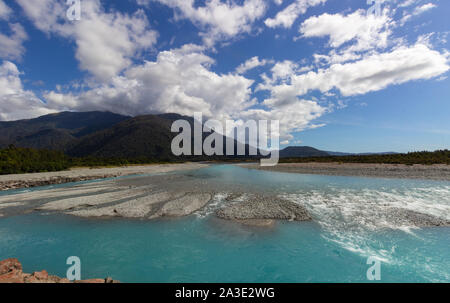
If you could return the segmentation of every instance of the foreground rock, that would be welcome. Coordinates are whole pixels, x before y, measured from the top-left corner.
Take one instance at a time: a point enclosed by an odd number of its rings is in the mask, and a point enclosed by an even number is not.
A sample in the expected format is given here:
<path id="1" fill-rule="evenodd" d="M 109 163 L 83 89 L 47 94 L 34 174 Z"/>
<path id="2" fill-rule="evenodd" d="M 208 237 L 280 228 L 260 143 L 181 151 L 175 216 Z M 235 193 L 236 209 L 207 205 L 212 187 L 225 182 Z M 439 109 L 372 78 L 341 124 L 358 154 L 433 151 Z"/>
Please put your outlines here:
<path id="1" fill-rule="evenodd" d="M 274 224 L 274 220 L 305 221 L 310 221 L 312 219 L 308 212 L 304 207 L 293 202 L 275 197 L 267 196 L 253 196 L 243 202 L 235 203 L 232 204 L 216 211 L 216 216 L 223 219 L 235 221 L 247 225 L 266 226 L 270 226 Z"/>
<path id="2" fill-rule="evenodd" d="M 31 274 L 23 273 L 21 263 L 16 259 L 7 259 L 0 262 L 0 283 L 120 283 L 110 278 L 102 279 L 94 279 L 71 282 L 68 279 L 55 276 L 49 275 L 47 271 L 35 272 Z"/>
<path id="3" fill-rule="evenodd" d="M 418 227 L 443 227 L 450 226 L 450 221 L 440 218 L 426 214 L 421 213 L 410 210 L 397 208 L 391 208 L 387 214 L 387 218 L 392 222 L 398 225 L 402 225 Z"/>
<path id="4" fill-rule="evenodd" d="M 342 176 L 370 177 L 412 179 L 423 179 L 445 181 L 450 181 L 450 165 L 443 164 L 431 165 L 422 165 L 418 164 L 414 165 L 388 164 L 343 163 L 313 163 L 281 163 L 273 167 L 263 167 L 258 164 L 240 164 L 239 166 L 252 169 L 264 170 L 291 173 Z"/>
<path id="5" fill-rule="evenodd" d="M 87 168 L 77 168 L 66 171 L 41 173 L 20 174 L 8 175 L 0 175 L 0 191 L 23 188 L 29 188 L 50 185 L 92 180 L 110 178 L 122 176 L 138 175 L 170 172 L 180 170 L 188 170 L 201 168 L 209 166 L 207 164 L 195 163 L 183 163 L 181 164 L 148 165 L 121 167 L 107 168 L 97 168 L 93 169 Z"/>

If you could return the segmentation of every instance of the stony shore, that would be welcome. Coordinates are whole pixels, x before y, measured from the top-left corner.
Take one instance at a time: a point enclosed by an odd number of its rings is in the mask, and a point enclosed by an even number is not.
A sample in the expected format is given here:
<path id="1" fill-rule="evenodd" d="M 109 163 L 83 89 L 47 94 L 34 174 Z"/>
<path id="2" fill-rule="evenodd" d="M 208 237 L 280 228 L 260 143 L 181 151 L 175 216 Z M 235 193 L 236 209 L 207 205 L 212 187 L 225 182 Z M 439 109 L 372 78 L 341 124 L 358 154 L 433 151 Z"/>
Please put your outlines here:
<path id="1" fill-rule="evenodd" d="M 16 259 L 7 259 L 0 262 L 0 283 L 97 283 L 95 284 L 104 283 L 121 283 L 111 278 L 99 279 L 94 279 L 84 280 L 72 282 L 66 278 L 62 278 L 48 274 L 47 270 L 43 270 L 39 272 L 35 272 L 31 274 L 25 273 L 23 271 L 21 263 Z"/>
<path id="2" fill-rule="evenodd" d="M 349 163 L 317 163 L 281 163 L 273 167 L 262 167 L 258 164 L 254 163 L 244 164 L 240 164 L 241 167 L 263 170 L 289 173 L 312 174 L 324 175 L 343 176 L 372 177 L 387 178 L 420 179 L 443 181 L 450 181 L 450 165 L 441 164 L 439 165 L 411 165 L 377 164 Z"/>
<path id="3" fill-rule="evenodd" d="M 215 213 L 217 217 L 227 220 L 231 220 L 245 225 L 262 226 L 270 226 L 274 224 L 276 220 L 297 221 L 310 221 L 312 219 L 307 210 L 301 205 L 273 196 L 268 196 L 254 195 L 242 202 L 238 203 L 234 203 L 218 210 Z"/>
<path id="4" fill-rule="evenodd" d="M 214 214 L 218 218 L 253 226 L 273 226 L 276 221 L 307 221 L 314 220 L 314 216 L 310 215 L 307 201 L 299 201 L 281 197 L 270 190 L 266 191 L 262 188 L 252 188 L 248 186 L 230 186 L 222 182 L 215 182 L 214 178 L 199 176 L 189 169 L 206 167 L 206 164 L 181 164 L 179 165 L 165 165 L 112 169 L 117 170 L 123 175 L 136 173 L 149 175 L 128 177 L 73 185 L 66 187 L 24 192 L 8 195 L 0 195 L 0 217 L 7 217 L 32 213 L 49 214 L 62 214 L 92 219 L 115 218 L 127 218 L 145 220 L 182 217 L 194 214 Z M 417 227 L 450 226 L 450 221 L 433 216 L 411 211 L 405 208 L 393 208 L 384 207 L 385 219 L 395 225 Z M 157 174 L 157 172 L 168 172 L 178 170 L 177 174 Z M 225 197 L 218 200 L 218 196 Z"/>
<path id="5" fill-rule="evenodd" d="M 180 170 L 197 169 L 207 166 L 206 164 L 196 163 L 185 163 L 181 164 L 151 165 L 104 168 L 76 168 L 66 171 L 39 173 L 24 174 L 0 175 L 0 191 L 15 189 L 26 188 L 75 182 L 118 177 L 123 176 L 163 173 Z"/>

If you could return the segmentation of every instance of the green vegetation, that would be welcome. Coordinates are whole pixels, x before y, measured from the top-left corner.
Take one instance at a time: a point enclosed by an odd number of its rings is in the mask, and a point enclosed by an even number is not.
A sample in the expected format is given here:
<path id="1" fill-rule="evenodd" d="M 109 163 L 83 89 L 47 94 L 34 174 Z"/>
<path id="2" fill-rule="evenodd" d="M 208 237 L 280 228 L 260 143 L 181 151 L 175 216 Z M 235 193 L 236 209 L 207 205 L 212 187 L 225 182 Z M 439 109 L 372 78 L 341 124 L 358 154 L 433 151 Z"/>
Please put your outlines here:
<path id="1" fill-rule="evenodd" d="M 235 162 L 254 161 L 255 159 L 241 158 L 237 159 L 217 158 L 206 158 L 202 157 L 194 158 L 188 158 L 176 160 L 170 159 L 161 159 L 141 157 L 132 159 L 120 158 L 80 157 L 70 157 L 59 151 L 39 150 L 27 148 L 19 148 L 11 145 L 6 149 L 0 149 L 0 175 L 9 174 L 59 171 L 68 169 L 72 167 L 99 167 L 120 166 L 144 164 L 151 164 L 172 163 L 188 161 L 206 161 Z M 413 152 L 406 154 L 372 155 L 338 156 L 319 157 L 295 158 L 285 158 L 280 160 L 281 163 L 331 162 L 346 163 L 373 163 L 396 164 L 405 164 L 407 165 L 420 164 L 430 165 L 435 164 L 450 164 L 450 150 L 441 150 L 433 152 Z"/>
<path id="2" fill-rule="evenodd" d="M 11 144 L 7 149 L 0 150 L 0 174 L 29 173 L 37 172 L 56 171 L 64 170 L 69 168 L 69 162 L 67 157 L 61 152 L 56 151 L 38 150 L 23 148 L 17 148 Z"/>
<path id="3" fill-rule="evenodd" d="M 42 172 L 59 171 L 68 169 L 72 167 L 97 167 L 120 166 L 139 164 L 151 164 L 173 162 L 168 160 L 158 160 L 144 157 L 133 159 L 107 158 L 86 157 L 82 158 L 69 157 L 62 152 L 58 151 L 40 150 L 25 148 L 19 148 L 11 145 L 6 149 L 0 149 L 0 175 L 11 174 L 29 173 Z"/>
<path id="4" fill-rule="evenodd" d="M 429 165 L 438 164 L 450 164 L 450 150 L 440 150 L 433 152 L 412 152 L 405 154 L 370 155 L 339 156 L 318 157 L 296 158 L 285 158 L 280 160 L 281 163 L 300 163 L 315 162 L 328 163 L 332 162 L 345 163 L 367 163 L 390 164 L 404 164 L 408 165 L 419 164 Z"/>

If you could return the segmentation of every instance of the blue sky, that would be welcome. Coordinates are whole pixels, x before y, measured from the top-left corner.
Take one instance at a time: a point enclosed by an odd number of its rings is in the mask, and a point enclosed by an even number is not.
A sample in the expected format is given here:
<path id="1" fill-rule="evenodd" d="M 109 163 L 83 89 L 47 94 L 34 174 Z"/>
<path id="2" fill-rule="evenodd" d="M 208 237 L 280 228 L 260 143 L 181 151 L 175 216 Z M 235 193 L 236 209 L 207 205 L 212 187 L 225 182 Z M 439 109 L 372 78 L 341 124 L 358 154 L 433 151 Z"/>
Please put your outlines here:
<path id="1" fill-rule="evenodd" d="M 378 7 L 363 0 L 213 0 L 207 1 L 173 0 L 80 0 L 80 20 L 69 20 L 66 13 L 69 8 L 65 0 L 0 0 L 0 120 L 11 120 L 36 117 L 44 114 L 66 110 L 80 111 L 105 110 L 131 115 L 170 112 L 191 115 L 199 110 L 209 117 L 238 120 L 257 119 L 280 119 L 282 141 L 286 145 L 307 145 L 330 151 L 363 152 L 432 150 L 450 147 L 450 95 L 449 62 L 450 2 L 445 0 L 383 0 Z M 367 12 L 372 6 L 374 14 Z"/>

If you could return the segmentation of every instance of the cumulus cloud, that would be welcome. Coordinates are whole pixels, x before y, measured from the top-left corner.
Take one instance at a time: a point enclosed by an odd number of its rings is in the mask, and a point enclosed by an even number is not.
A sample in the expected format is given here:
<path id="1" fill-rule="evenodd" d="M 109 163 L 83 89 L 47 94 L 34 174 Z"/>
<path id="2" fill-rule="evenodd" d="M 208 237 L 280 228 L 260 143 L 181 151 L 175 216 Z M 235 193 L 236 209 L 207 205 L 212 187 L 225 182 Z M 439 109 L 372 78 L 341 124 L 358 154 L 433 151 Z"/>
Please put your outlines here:
<path id="1" fill-rule="evenodd" d="M 358 61 L 344 64 L 333 64 L 328 68 L 301 74 L 291 74 L 288 83 L 275 84 L 268 82 L 259 85 L 259 89 L 270 90 L 272 97 L 267 102 L 274 106 L 292 103 L 297 96 L 305 95 L 312 90 L 318 90 L 324 93 L 336 88 L 344 96 L 352 96 L 380 90 L 392 85 L 400 84 L 415 80 L 434 78 L 447 72 L 450 68 L 447 55 L 431 49 L 426 45 L 418 43 L 410 47 L 402 46 L 390 52 L 371 54 Z"/>
<path id="2" fill-rule="evenodd" d="M 279 27 L 290 28 L 298 17 L 303 14 L 305 14 L 309 7 L 316 6 L 324 3 L 328 0 L 297 0 L 291 4 L 281 11 L 277 13 L 277 15 L 273 18 L 269 18 L 265 20 L 265 25 L 272 28 Z"/>
<path id="3" fill-rule="evenodd" d="M 307 38 L 316 37 L 329 37 L 329 45 L 334 48 L 340 47 L 345 43 L 352 41 L 356 42 L 352 49 L 355 51 L 360 51 L 367 50 L 374 47 L 382 48 L 387 46 L 390 33 L 389 26 L 391 22 L 390 18 L 385 14 L 378 17 L 373 14 L 367 15 L 364 10 L 358 10 L 348 15 L 336 14 L 330 14 L 326 13 L 319 16 L 313 16 L 303 22 L 299 30 L 303 37 Z"/>
<path id="4" fill-rule="evenodd" d="M 21 58 L 25 52 L 25 47 L 24 49 L 23 43 L 28 37 L 23 27 L 18 23 L 9 23 L 10 31 L 10 35 L 0 33 L 0 58 L 13 60 Z"/>
<path id="5" fill-rule="evenodd" d="M 138 10 L 132 15 L 115 11 L 105 11 L 99 0 L 83 1 L 81 21 L 70 22 L 66 17 L 67 6 L 64 1 L 50 0 L 35 1 L 17 0 L 27 16 L 31 19 L 36 27 L 47 34 L 54 34 L 73 39 L 77 45 L 76 56 L 82 69 L 86 70 L 99 79 L 105 81 L 117 75 L 132 64 L 132 59 L 139 55 L 139 52 L 150 49 L 156 42 L 158 34 L 149 28 L 149 23 L 145 14 L 142 10 Z"/>
<path id="6" fill-rule="evenodd" d="M 229 39 L 243 33 L 250 33 L 252 29 L 252 24 L 257 20 L 263 16 L 266 10 L 266 3 L 262 0 L 249 0 L 245 1 L 240 5 L 234 0 L 223 2 L 219 0 L 207 0 L 204 6 L 197 6 L 195 0 L 136 0 L 140 5 L 146 5 L 153 1 L 157 1 L 174 9 L 176 13 L 176 19 L 183 18 L 187 19 L 201 28 L 204 42 L 207 46 L 213 46 L 217 41 Z"/>
<path id="7" fill-rule="evenodd" d="M 30 91 L 24 90 L 20 77 L 20 73 L 17 67 L 14 63 L 7 61 L 3 61 L 2 65 L 0 65 L 0 120 L 14 120 L 35 117 L 53 112 L 52 110 L 48 109 L 46 105 Z"/>
<path id="8" fill-rule="evenodd" d="M 437 7 L 437 5 L 432 3 L 428 3 L 423 5 L 415 7 L 415 9 L 411 12 L 413 13 L 405 13 L 401 20 L 400 19 L 400 24 L 403 25 L 408 21 L 414 17 L 422 14 L 432 9 Z"/>
<path id="9" fill-rule="evenodd" d="M 131 115 L 174 112 L 187 115 L 200 111 L 209 118 L 243 120 L 251 119 L 280 120 L 281 140 L 286 143 L 293 138 L 292 132 L 324 126 L 313 121 L 330 111 L 345 107 L 346 103 L 338 103 L 334 106 L 325 100 L 333 91 L 334 97 L 361 95 L 410 81 L 443 77 L 449 68 L 449 53 L 436 51 L 426 36 L 409 46 L 406 42 L 392 43 L 391 34 L 396 22 L 385 11 L 382 16 L 368 16 L 362 9 L 346 14 L 324 14 L 307 18 L 299 28 L 302 39 L 318 37 L 326 38 L 330 50 L 325 54 L 313 54 L 316 66 L 310 66 L 301 58 L 276 62 L 255 56 L 240 64 L 233 73 L 220 74 L 214 71 L 215 60 L 207 53 L 214 44 L 252 31 L 255 22 L 265 15 L 267 0 L 229 1 L 209 0 L 200 4 L 195 0 L 135 0 L 142 5 L 157 1 L 175 10 L 175 20 L 187 19 L 200 28 L 200 34 L 204 39 L 203 46 L 190 44 L 161 52 L 151 61 L 142 61 L 141 52 L 151 49 L 156 42 L 157 33 L 151 29 L 142 9 L 132 14 L 103 10 L 100 0 L 84 1 L 81 21 L 70 23 L 65 18 L 66 2 L 54 0 L 29 1 L 17 0 L 37 28 L 48 34 L 72 39 L 76 46 L 75 55 L 83 69 L 88 71 L 97 78 L 77 92 L 61 89 L 44 93 L 44 102 L 22 87 L 20 73 L 12 62 L 2 64 L 0 77 L 1 119 L 35 116 L 55 110 L 102 110 Z M 326 0 L 296 0 L 271 19 L 264 21 L 268 27 L 291 27 L 297 18 L 309 8 L 326 2 Z M 256 90 L 266 90 L 270 96 L 258 103 L 252 90 L 254 81 L 244 76 L 247 71 L 270 64 Z M 322 101 L 306 96 L 311 90 L 324 93 Z M 281 0 L 273 0 L 278 4 L 283 4 Z"/>
<path id="10" fill-rule="evenodd" d="M 419 0 L 402 0 L 404 1 L 400 3 L 399 6 L 400 7 L 408 7 L 412 5 L 418 1 Z"/>
<path id="11" fill-rule="evenodd" d="M 279 135 L 281 141 L 283 141 L 287 144 L 294 138 L 292 134 L 294 132 L 300 132 L 306 129 L 318 127 L 311 122 L 320 117 L 329 111 L 329 108 L 321 105 L 314 101 L 295 98 L 293 102 L 275 106 L 269 102 L 263 102 L 267 109 L 251 109 L 242 113 L 241 118 L 245 120 L 251 119 L 256 121 L 261 120 L 278 120 L 280 123 Z"/>
<path id="12" fill-rule="evenodd" d="M 321 68 L 314 72 L 308 67 L 300 68 L 298 64 L 290 61 L 277 62 L 272 69 L 270 76 L 263 76 L 264 82 L 257 85 L 257 90 L 268 90 L 271 96 L 262 102 L 266 109 L 250 110 L 242 114 L 253 118 L 270 119 L 281 119 L 280 131 L 282 139 L 288 141 L 292 139 L 291 132 L 298 132 L 306 129 L 323 126 L 323 124 L 317 125 L 312 124 L 314 120 L 333 110 L 345 108 L 346 104 L 339 101 L 335 106 L 331 103 L 324 105 L 315 100 L 305 100 L 304 96 L 313 91 L 319 91 L 325 95 L 330 95 L 331 91 L 338 90 L 343 97 L 360 95 L 384 89 L 392 85 L 397 85 L 411 81 L 435 78 L 443 75 L 450 69 L 448 53 L 441 53 L 430 48 L 430 46 L 419 41 L 415 45 L 398 47 L 390 51 L 382 52 L 372 52 L 363 54 L 352 62 L 334 63 L 325 68 Z"/>
<path id="13" fill-rule="evenodd" d="M 12 12 L 11 8 L 6 5 L 3 0 L 0 0 L 0 20 L 5 20 L 9 19 L 9 17 L 12 13 Z"/>
<path id="14" fill-rule="evenodd" d="M 191 115 L 196 111 L 201 112 L 208 116 L 221 117 L 229 117 L 236 114 L 255 103 L 250 99 L 252 81 L 238 75 L 230 74 L 220 75 L 212 72 L 209 68 L 215 61 L 203 53 L 203 48 L 196 45 L 186 45 L 181 48 L 162 52 L 158 54 L 156 61 L 149 61 L 137 66 L 127 69 L 122 76 L 115 77 L 112 82 L 90 90 L 79 95 L 63 94 L 51 92 L 45 96 L 50 105 L 62 109 L 66 107 L 79 110 L 102 109 L 132 115 L 137 115 L 145 113 L 177 113 Z"/>
<path id="15" fill-rule="evenodd" d="M 226 74 L 220 75 L 211 71 L 210 67 L 215 61 L 204 53 L 204 48 L 197 45 L 186 45 L 181 48 L 160 52 L 155 61 L 149 61 L 141 65 L 135 66 L 126 70 L 123 76 L 114 77 L 112 82 L 89 90 L 77 95 L 52 91 L 45 94 L 45 99 L 51 108 L 61 110 L 105 110 L 130 115 L 140 115 L 146 113 L 178 113 L 192 116 L 194 112 L 202 112 L 204 116 L 220 120 L 231 119 L 238 121 L 240 119 L 275 119 L 280 120 L 280 131 L 283 138 L 289 139 L 291 130 L 301 130 L 307 128 L 311 121 L 325 113 L 326 109 L 315 102 L 297 99 L 293 102 L 284 106 L 275 106 L 269 102 L 262 103 L 263 109 L 256 110 L 252 108 L 256 101 L 251 98 L 252 93 L 251 88 L 253 81 L 236 74 Z"/>
<path id="16" fill-rule="evenodd" d="M 247 72 L 248 71 L 261 66 L 264 66 L 271 62 L 272 61 L 264 60 L 266 59 L 261 60 L 260 61 L 258 56 L 256 56 L 249 59 L 240 65 L 236 68 L 236 72 L 239 74 L 243 74 Z"/>

